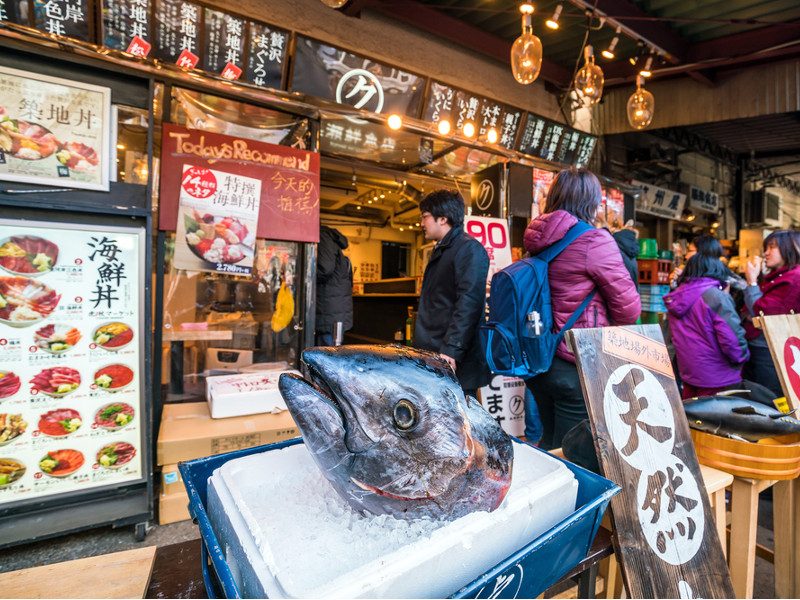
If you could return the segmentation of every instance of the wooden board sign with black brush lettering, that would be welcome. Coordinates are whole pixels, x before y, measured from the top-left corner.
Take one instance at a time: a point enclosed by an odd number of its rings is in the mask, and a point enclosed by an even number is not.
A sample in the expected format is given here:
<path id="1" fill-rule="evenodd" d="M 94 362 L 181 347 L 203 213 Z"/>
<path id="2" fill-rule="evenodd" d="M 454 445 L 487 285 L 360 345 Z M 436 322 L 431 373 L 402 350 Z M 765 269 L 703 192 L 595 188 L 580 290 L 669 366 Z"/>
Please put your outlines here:
<path id="1" fill-rule="evenodd" d="M 615 549 L 621 564 L 629 598 L 733 598 L 734 593 L 715 525 L 667 350 L 658 325 L 637 326 L 570 330 L 567 335 L 574 352 L 592 428 L 596 451 L 604 475 L 622 487 L 622 492 L 611 500 L 611 515 L 615 530 Z"/>

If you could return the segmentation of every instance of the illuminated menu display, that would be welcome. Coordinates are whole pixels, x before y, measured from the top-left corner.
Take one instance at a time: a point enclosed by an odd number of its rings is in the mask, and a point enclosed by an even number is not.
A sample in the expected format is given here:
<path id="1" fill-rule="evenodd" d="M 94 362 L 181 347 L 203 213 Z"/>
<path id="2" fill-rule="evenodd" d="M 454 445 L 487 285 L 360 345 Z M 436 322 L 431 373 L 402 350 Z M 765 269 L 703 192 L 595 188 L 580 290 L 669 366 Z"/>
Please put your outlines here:
<path id="1" fill-rule="evenodd" d="M 592 154 L 596 141 L 596 137 L 579 131 L 557 122 L 529 113 L 518 147 L 518 151 L 543 159 L 564 164 L 573 164 L 579 167 L 586 166 Z"/>

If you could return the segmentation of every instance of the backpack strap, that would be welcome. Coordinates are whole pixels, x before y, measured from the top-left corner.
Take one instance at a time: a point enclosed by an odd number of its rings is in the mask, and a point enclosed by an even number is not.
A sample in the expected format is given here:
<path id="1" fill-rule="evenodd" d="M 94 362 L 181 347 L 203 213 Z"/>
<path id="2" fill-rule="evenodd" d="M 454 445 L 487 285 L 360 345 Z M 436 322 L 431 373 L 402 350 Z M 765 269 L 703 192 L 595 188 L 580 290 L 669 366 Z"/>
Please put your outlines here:
<path id="1" fill-rule="evenodd" d="M 575 240 L 582 235 L 594 227 L 582 220 L 578 220 L 567 232 L 563 238 L 557 242 L 551 245 L 536 255 L 539 260 L 549 263 L 564 250 Z"/>
<path id="2" fill-rule="evenodd" d="M 558 333 L 557 336 L 560 340 L 565 334 L 567 330 L 571 329 L 574 324 L 586 309 L 597 292 L 594 288 L 587 296 L 576 310 L 570 317 L 562 328 Z"/>

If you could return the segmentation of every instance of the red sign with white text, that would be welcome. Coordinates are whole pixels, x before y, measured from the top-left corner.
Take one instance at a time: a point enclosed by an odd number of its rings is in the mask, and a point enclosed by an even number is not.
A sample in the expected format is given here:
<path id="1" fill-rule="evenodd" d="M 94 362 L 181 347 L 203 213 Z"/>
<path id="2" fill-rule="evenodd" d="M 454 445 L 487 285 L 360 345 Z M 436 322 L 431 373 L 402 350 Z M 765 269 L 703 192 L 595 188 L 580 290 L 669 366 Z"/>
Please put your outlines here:
<path id="1" fill-rule="evenodd" d="M 199 167 L 198 173 L 207 173 L 211 169 L 261 180 L 257 237 L 266 239 L 308 242 L 319 242 L 319 219 L 320 159 L 318 153 L 236 137 L 186 128 L 171 124 L 164 124 L 162 135 L 162 151 L 160 185 L 160 209 L 159 228 L 163 230 L 176 230 L 179 201 L 185 165 Z M 191 191 L 198 194 L 209 193 L 215 182 L 199 177 L 192 180 L 197 184 Z"/>

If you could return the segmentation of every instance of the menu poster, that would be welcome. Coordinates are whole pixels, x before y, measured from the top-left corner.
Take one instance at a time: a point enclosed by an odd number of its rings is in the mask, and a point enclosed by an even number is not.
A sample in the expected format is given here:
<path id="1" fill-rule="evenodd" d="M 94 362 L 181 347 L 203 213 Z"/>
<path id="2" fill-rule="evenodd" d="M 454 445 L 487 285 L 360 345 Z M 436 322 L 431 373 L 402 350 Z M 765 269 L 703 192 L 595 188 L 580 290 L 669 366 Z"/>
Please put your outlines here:
<path id="1" fill-rule="evenodd" d="M 29 14 L 30 5 L 27 0 L 0 0 L 0 22 L 5 21 L 26 25 L 29 24 Z"/>
<path id="2" fill-rule="evenodd" d="M 181 183 L 174 263 L 177 268 L 192 271 L 207 271 L 228 273 L 238 275 L 250 275 L 252 271 L 261 191 L 261 180 L 212 169 L 188 165 L 183 166 Z"/>
<path id="3" fill-rule="evenodd" d="M 543 143 L 544 128 L 548 125 L 549 121 L 528 112 L 526 124 L 522 134 L 519 146 L 519 151 L 533 156 L 540 156 Z"/>
<path id="4" fill-rule="evenodd" d="M 110 88 L 46 76 L 0 66 L 0 180 L 66 187 L 108 191 L 110 111 Z"/>
<path id="5" fill-rule="evenodd" d="M 143 350 L 146 332 L 142 330 L 143 316 L 144 230 L 109 226 L 0 220 L 0 441 L 0 504 L 136 481 L 143 479 L 144 404 Z"/>
<path id="6" fill-rule="evenodd" d="M 291 90 L 326 99 L 355 108 L 377 113 L 417 116 L 425 87 L 425 79 L 416 75 L 302 36 L 297 36 Z"/>
<path id="7" fill-rule="evenodd" d="M 249 46 L 246 76 L 246 80 L 258 86 L 277 89 L 281 88 L 283 71 L 289 39 L 289 32 L 260 23 L 248 22 L 249 32 Z"/>
<path id="8" fill-rule="evenodd" d="M 107 47 L 129 52 L 138 56 L 147 56 L 151 48 L 149 26 L 150 0 L 103 0 L 102 9 L 102 44 Z"/>
<path id="9" fill-rule="evenodd" d="M 596 144 L 597 137 L 586 134 L 582 134 L 582 139 L 578 146 L 575 164 L 579 168 L 587 166 L 591 158 Z"/>
<path id="10" fill-rule="evenodd" d="M 457 93 L 455 89 L 438 82 L 432 81 L 429 88 L 428 99 L 423 116 L 423 120 L 437 124 L 440 120 L 446 119 L 452 121 L 453 106 Z"/>
<path id="11" fill-rule="evenodd" d="M 194 68 L 199 60 L 199 52 L 200 22 L 202 15 L 202 10 L 199 5 L 181 0 L 156 0 L 155 7 L 154 30 L 154 57 L 187 68 Z"/>
<path id="12" fill-rule="evenodd" d="M 217 73 L 228 79 L 235 80 L 241 76 L 244 65 L 245 36 L 246 32 L 244 20 L 225 13 L 205 8 L 205 34 L 203 70 L 212 73 Z"/>
<path id="13" fill-rule="evenodd" d="M 536 168 L 533 168 L 533 198 L 531 219 L 535 218 L 544 212 L 548 193 L 555 176 L 554 172 Z"/>
<path id="14" fill-rule="evenodd" d="M 90 25 L 92 12 L 90 0 L 34 0 L 34 24 L 37 29 L 51 34 L 70 37 L 86 41 L 91 41 Z M 8 4 L 8 0 L 4 1 Z"/>

